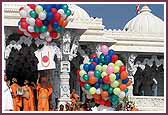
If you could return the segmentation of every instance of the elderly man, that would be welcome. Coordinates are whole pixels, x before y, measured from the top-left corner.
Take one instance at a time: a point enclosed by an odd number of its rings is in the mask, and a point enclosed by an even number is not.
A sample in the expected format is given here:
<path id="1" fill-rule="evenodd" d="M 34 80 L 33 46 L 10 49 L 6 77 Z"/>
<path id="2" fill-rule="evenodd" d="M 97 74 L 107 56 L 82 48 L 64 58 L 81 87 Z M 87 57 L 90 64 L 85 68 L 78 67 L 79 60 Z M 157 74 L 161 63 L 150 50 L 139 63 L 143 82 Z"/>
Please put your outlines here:
<path id="1" fill-rule="evenodd" d="M 52 89 L 51 85 L 48 84 L 48 81 L 46 76 L 42 76 L 40 79 L 40 82 L 37 86 L 37 91 L 38 105 L 38 111 L 49 111 L 49 98 L 52 93 Z"/>

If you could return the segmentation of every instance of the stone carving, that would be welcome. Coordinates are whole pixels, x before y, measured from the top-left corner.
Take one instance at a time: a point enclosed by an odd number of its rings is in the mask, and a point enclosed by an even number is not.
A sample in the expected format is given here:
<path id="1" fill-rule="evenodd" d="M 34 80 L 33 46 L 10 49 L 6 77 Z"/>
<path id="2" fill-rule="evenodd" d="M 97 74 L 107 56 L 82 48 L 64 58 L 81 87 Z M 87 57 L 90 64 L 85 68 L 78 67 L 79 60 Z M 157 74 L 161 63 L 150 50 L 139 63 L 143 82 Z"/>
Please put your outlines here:
<path id="1" fill-rule="evenodd" d="M 63 36 L 63 47 L 62 51 L 63 49 L 63 54 L 70 54 L 70 50 L 71 38 L 71 33 L 68 31 L 66 31 Z"/>
<path id="2" fill-rule="evenodd" d="M 70 62 L 68 61 L 61 61 L 61 72 L 70 72 Z"/>
<path id="3" fill-rule="evenodd" d="M 135 65 L 134 67 L 134 62 L 137 56 L 137 55 L 132 53 L 132 54 L 129 55 L 128 62 L 127 71 L 128 69 L 129 76 L 133 76 L 135 74 L 136 70 Z"/>

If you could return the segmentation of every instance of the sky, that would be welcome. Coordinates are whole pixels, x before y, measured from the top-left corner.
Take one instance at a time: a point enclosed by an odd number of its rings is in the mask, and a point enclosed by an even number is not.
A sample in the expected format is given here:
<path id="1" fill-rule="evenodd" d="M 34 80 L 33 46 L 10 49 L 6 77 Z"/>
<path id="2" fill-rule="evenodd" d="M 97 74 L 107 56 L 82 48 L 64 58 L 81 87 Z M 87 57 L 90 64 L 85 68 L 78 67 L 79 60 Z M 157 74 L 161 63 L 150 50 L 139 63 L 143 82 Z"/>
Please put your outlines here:
<path id="1" fill-rule="evenodd" d="M 104 24 L 106 29 L 123 29 L 127 22 L 131 19 L 137 15 L 136 12 L 136 4 L 79 4 L 79 6 L 85 10 L 91 17 L 96 17 L 103 18 L 103 24 Z M 150 4 L 148 5 L 152 11 L 152 13 L 163 20 L 164 20 L 164 5 L 162 4 Z M 143 4 L 139 6 L 142 8 L 143 6 Z"/>

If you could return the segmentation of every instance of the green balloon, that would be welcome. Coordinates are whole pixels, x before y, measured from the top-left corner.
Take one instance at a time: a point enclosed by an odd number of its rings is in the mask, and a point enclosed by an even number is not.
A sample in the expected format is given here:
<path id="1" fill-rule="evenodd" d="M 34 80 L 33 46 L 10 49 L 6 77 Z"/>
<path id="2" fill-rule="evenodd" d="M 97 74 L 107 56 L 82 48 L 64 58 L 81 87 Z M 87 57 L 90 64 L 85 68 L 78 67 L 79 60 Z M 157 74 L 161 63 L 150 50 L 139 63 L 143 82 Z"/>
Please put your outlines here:
<path id="1" fill-rule="evenodd" d="M 108 90 L 109 94 L 112 94 L 113 92 L 113 88 L 111 86 Z"/>
<path id="2" fill-rule="evenodd" d="M 65 11 L 63 12 L 67 12 L 68 8 L 68 5 L 66 4 L 62 6 L 62 9 Z"/>
<path id="3" fill-rule="evenodd" d="M 69 16 L 71 15 L 71 10 L 68 9 L 66 12 L 66 15 Z"/>
<path id="4" fill-rule="evenodd" d="M 37 17 L 37 13 L 33 10 L 31 11 L 29 12 L 31 13 L 29 13 L 32 18 L 36 18 Z"/>
<path id="5" fill-rule="evenodd" d="M 64 28 L 60 26 L 59 25 L 56 29 L 57 32 L 61 32 Z"/>
<path id="6" fill-rule="evenodd" d="M 95 76 L 99 79 L 100 77 L 101 79 L 101 72 L 99 70 L 95 70 L 94 75 Z"/>
<path id="7" fill-rule="evenodd" d="M 83 79 L 87 81 L 88 79 L 89 81 L 89 76 L 86 74 L 84 74 L 83 77 Z"/>
<path id="8" fill-rule="evenodd" d="M 92 87 L 87 83 L 84 85 L 84 87 L 87 91 L 88 90 Z"/>
<path id="9" fill-rule="evenodd" d="M 110 86 L 107 84 L 103 84 L 102 87 L 103 90 L 108 90 Z"/>
<path id="10" fill-rule="evenodd" d="M 42 26 L 40 29 L 40 30 L 42 33 L 47 32 L 47 27 L 46 26 Z"/>
<path id="11" fill-rule="evenodd" d="M 40 32 L 40 28 L 38 26 L 34 26 L 34 31 L 36 32 Z"/>
<path id="12" fill-rule="evenodd" d="M 112 95 L 111 97 L 111 101 L 114 102 L 117 100 L 118 100 L 119 97 L 116 95 Z"/>
<path id="13" fill-rule="evenodd" d="M 105 63 L 105 58 L 104 54 L 101 54 L 100 57 L 100 61 L 101 63 Z"/>

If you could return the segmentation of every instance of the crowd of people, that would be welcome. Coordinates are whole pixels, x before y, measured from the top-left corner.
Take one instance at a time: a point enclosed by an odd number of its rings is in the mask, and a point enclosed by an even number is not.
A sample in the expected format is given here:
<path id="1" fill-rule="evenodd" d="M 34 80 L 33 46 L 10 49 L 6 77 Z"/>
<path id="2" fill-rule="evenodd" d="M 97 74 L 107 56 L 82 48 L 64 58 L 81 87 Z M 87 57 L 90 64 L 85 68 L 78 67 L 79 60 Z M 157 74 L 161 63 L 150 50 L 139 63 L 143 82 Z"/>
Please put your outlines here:
<path id="1" fill-rule="evenodd" d="M 64 107 L 64 105 L 62 103 L 58 108 L 56 103 L 56 107 L 53 106 L 51 102 L 51 98 L 53 91 L 52 85 L 48 83 L 48 79 L 46 76 L 42 76 L 38 78 L 36 85 L 34 82 L 30 82 L 27 80 L 24 81 L 24 85 L 22 86 L 21 87 L 18 83 L 18 81 L 16 78 L 12 78 L 12 83 L 8 80 L 6 76 L 4 78 L 4 94 L 2 95 L 5 95 L 3 99 L 4 99 L 3 106 L 4 111 L 91 111 L 91 110 L 88 106 L 88 102 L 82 103 L 79 101 L 79 97 L 73 88 L 71 95 L 70 96 L 71 102 L 67 102 Z"/>

